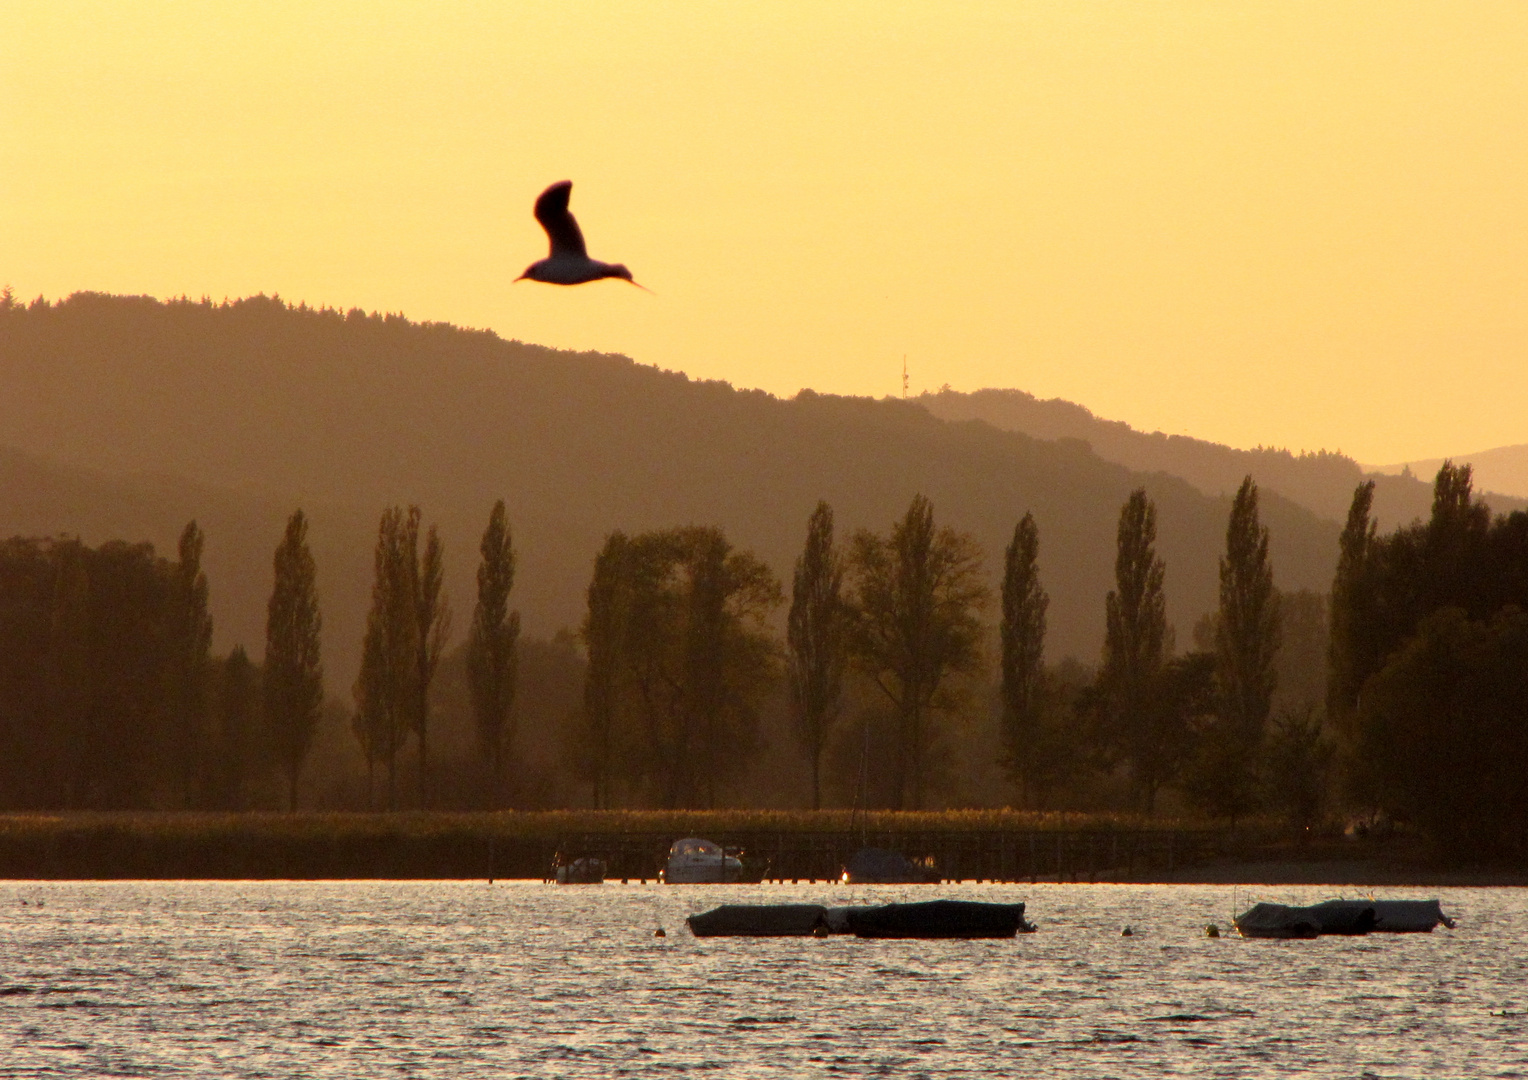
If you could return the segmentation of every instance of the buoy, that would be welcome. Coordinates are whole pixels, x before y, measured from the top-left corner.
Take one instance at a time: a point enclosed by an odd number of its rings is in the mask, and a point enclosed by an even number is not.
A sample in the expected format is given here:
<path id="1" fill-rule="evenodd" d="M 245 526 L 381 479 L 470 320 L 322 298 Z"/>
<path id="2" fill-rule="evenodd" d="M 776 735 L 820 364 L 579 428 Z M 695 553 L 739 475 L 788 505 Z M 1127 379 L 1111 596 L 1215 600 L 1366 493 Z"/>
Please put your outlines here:
<path id="1" fill-rule="evenodd" d="M 1129 926 L 1127 926 L 1122 929 L 1121 934 L 1122 937 L 1128 937 L 1133 936 L 1133 929 Z"/>
<path id="2" fill-rule="evenodd" d="M 1218 926 L 1212 923 L 1207 925 L 1205 932 L 1207 938 L 1219 938 L 1221 935 Z"/>
<path id="3" fill-rule="evenodd" d="M 654 936 L 657 938 L 666 938 L 666 931 L 661 927 L 656 929 Z"/>

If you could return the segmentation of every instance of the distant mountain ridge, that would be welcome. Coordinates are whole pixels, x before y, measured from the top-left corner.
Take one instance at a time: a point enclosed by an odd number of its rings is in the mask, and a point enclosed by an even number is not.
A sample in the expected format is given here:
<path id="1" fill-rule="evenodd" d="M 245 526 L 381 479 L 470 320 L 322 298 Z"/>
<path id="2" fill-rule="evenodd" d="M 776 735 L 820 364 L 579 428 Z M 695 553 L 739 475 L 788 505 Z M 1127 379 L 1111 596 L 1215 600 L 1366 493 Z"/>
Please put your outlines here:
<path id="1" fill-rule="evenodd" d="M 937 520 L 976 535 L 993 584 L 1016 520 L 1032 510 L 1040 527 L 1042 580 L 1051 594 L 1049 654 L 1096 659 L 1102 638 L 1104 595 L 1111 586 L 1118 510 L 1132 488 L 1144 485 L 1159 507 L 1159 550 L 1166 561 L 1169 615 L 1185 645 L 1194 620 L 1214 606 L 1229 503 L 1163 471 L 1130 471 L 1076 442 L 1039 439 L 979 422 L 947 422 L 914 403 L 802 393 L 790 401 L 645 366 L 616 355 L 557 351 L 441 324 L 288 305 L 264 296 L 220 305 L 81 293 L 55 304 L 0 307 L 0 444 L 15 450 L 0 457 L 0 534 L 78 533 L 86 539 L 153 539 L 166 552 L 187 518 L 204 526 L 218 648 L 241 642 L 260 653 L 274 547 L 286 512 L 302 504 L 312 519 L 331 693 L 343 696 L 354 673 L 369 590 L 377 516 L 390 503 L 418 503 L 446 540 L 448 590 L 461 628 L 470 619 L 479 539 L 494 498 L 506 498 L 520 562 L 513 598 L 532 634 L 579 624 L 592 560 L 606 534 L 690 523 L 720 524 L 735 544 L 755 550 L 787 582 L 817 499 L 833 504 L 843 536 L 859 526 L 886 530 L 919 491 L 932 499 Z M 1277 582 L 1284 588 L 1328 588 L 1335 563 L 1338 526 L 1269 489 L 1264 501 Z"/>
<path id="2" fill-rule="evenodd" d="M 1521 498 L 1528 498 L 1528 444 L 1517 444 L 1469 453 L 1455 455 L 1450 458 L 1455 464 L 1471 464 L 1477 486 Z M 1389 465 L 1367 467 L 1373 471 L 1391 475 L 1403 475 L 1407 473 L 1423 479 L 1435 474 L 1445 459 L 1437 458 Z"/>
<path id="3" fill-rule="evenodd" d="M 1324 451 L 1297 454 L 1274 448 L 1242 450 L 1191 437 L 1139 431 L 1122 422 L 1100 419 L 1083 406 L 1059 399 L 1043 400 L 1018 389 L 985 389 L 967 393 L 944 390 L 911 399 L 945 420 L 982 420 L 996 427 L 1044 439 L 1076 439 L 1087 443 L 1098 456 L 1141 472 L 1159 471 L 1183 478 L 1208 495 L 1232 494 L 1246 475 L 1252 475 L 1262 490 L 1276 492 L 1330 521 L 1344 522 L 1355 487 L 1366 479 L 1375 480 L 1374 515 L 1384 530 L 1427 516 L 1431 512 L 1432 480 L 1442 460 L 1412 468 L 1415 476 L 1386 475 L 1386 471 L 1368 471 L 1346 455 Z M 1497 494 L 1484 471 L 1477 473 L 1477 488 L 1496 513 L 1528 508 L 1528 501 L 1514 496 L 1528 488 L 1505 489 L 1510 494 Z M 1528 447 L 1522 447 L 1522 470 L 1528 478 Z"/>

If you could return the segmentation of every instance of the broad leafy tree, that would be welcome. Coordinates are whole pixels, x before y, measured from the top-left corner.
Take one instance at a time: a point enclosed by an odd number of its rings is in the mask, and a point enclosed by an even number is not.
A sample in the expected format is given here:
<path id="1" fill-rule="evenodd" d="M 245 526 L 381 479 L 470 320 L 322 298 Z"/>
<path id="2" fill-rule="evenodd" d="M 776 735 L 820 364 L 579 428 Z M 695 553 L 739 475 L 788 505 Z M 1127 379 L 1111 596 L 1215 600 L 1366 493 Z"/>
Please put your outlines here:
<path id="1" fill-rule="evenodd" d="M 619 771 L 633 788 L 647 787 L 656 803 L 666 808 L 715 806 L 724 786 L 741 773 L 755 750 L 759 703 L 775 679 L 778 647 L 767 629 L 767 615 L 781 600 L 779 583 L 756 556 L 733 548 L 718 528 L 688 527 L 611 540 L 597 562 L 584 635 L 590 658 L 585 700 L 585 757 L 595 765 L 596 795 Z"/>
<path id="2" fill-rule="evenodd" d="M 951 704 L 950 677 L 977 672 L 982 660 L 980 614 L 989 596 L 981 577 L 980 551 L 973 537 L 948 528 L 936 529 L 930 500 L 919 494 L 886 537 L 862 530 L 854 535 L 851 562 L 854 591 L 853 653 L 859 665 L 883 693 L 895 711 L 892 760 L 894 809 L 920 809 L 926 791 L 928 755 L 936 732 L 935 715 Z"/>

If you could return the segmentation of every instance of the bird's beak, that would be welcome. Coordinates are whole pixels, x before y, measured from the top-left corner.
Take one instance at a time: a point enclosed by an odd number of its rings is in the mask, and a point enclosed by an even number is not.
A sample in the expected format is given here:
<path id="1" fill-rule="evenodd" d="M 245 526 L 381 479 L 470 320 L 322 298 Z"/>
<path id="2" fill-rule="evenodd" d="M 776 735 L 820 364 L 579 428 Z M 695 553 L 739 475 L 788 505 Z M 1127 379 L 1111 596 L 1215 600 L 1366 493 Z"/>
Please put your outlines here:
<path id="1" fill-rule="evenodd" d="M 652 290 L 628 278 L 623 278 L 624 281 L 652 295 L 657 295 Z"/>

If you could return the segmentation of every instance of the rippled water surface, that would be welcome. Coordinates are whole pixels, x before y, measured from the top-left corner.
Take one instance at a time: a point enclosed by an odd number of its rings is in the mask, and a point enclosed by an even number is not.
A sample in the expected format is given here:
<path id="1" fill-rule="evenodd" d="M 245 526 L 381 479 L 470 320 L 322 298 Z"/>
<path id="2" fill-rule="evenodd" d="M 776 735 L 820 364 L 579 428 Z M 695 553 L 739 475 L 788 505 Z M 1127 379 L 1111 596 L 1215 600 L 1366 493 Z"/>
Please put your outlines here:
<path id="1" fill-rule="evenodd" d="M 1327 889 L 1077 885 L 838 888 L 824 886 L 686 887 L 459 882 L 254 883 L 250 882 L 58 883 L 0 882 L 0 1076 L 417 1077 L 756 1075 L 1427 1077 L 1528 1076 L 1528 889 L 1387 890 L 1388 897 L 1439 895 L 1460 928 L 1418 935 L 1284 942 L 1205 938 L 1205 923 L 1226 923 L 1233 904 L 1255 898 L 1307 903 L 1333 894 Z M 721 902 L 926 899 L 937 895 L 1026 902 L 1039 933 L 998 942 L 914 942 L 829 939 L 693 939 L 683 916 Z"/>

